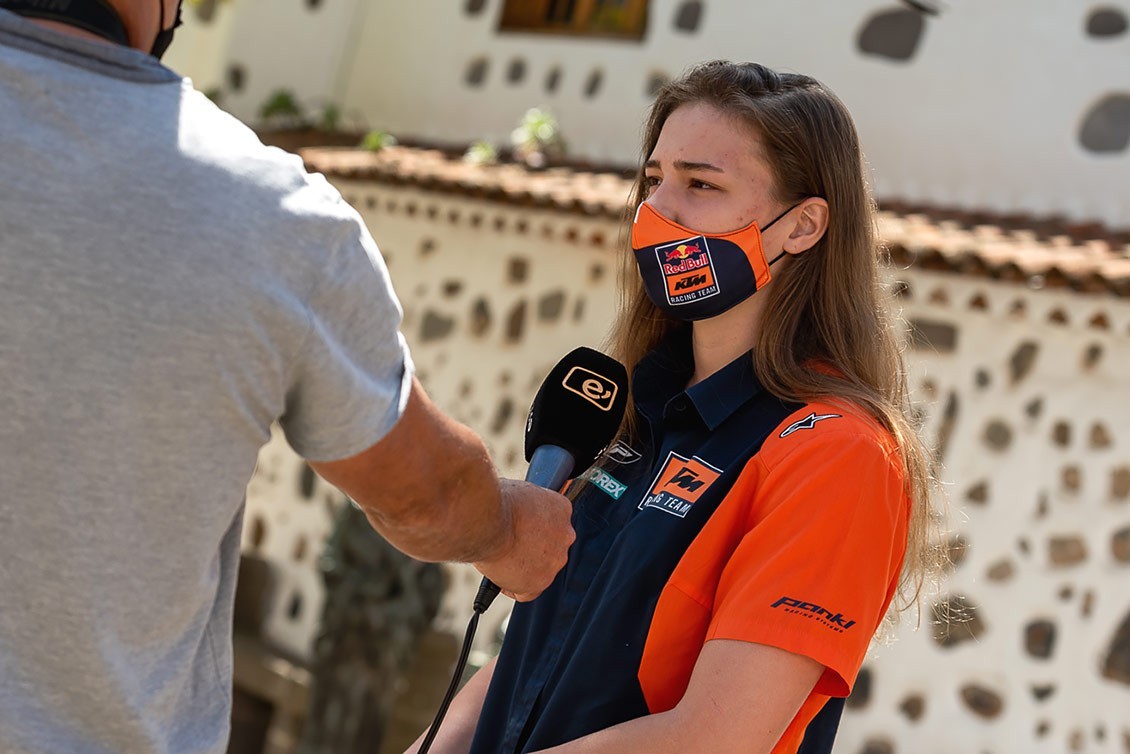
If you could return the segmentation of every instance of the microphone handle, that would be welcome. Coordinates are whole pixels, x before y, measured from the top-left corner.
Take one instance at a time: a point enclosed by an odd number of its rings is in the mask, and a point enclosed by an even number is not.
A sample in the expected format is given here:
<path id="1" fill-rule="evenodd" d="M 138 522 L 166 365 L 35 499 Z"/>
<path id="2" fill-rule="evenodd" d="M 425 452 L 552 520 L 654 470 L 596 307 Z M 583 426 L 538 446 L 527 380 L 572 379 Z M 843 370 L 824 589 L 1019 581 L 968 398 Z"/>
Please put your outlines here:
<path id="1" fill-rule="evenodd" d="M 561 489 L 572 474 L 575 463 L 575 459 L 572 453 L 562 447 L 547 444 L 537 447 L 533 452 L 525 478 L 526 481 L 543 488 L 557 491 Z"/>
<path id="2" fill-rule="evenodd" d="M 526 481 L 543 488 L 556 491 L 561 489 L 572 474 L 576 459 L 569 451 L 557 446 L 548 444 L 537 447 L 532 454 L 525 478 Z M 486 611 L 501 589 L 488 579 L 484 577 L 474 601 L 474 611 L 481 614 Z"/>

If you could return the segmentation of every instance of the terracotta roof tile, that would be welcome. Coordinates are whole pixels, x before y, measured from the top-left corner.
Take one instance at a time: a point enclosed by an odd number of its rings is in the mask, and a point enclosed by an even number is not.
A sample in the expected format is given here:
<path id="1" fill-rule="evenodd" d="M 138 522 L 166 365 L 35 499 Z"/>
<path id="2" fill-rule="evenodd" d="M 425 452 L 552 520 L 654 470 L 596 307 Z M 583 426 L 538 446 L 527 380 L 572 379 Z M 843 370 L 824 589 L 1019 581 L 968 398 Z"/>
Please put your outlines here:
<path id="1" fill-rule="evenodd" d="M 890 201 L 882 203 L 878 218 L 880 236 L 888 247 L 893 264 L 1021 283 L 1037 287 L 1060 287 L 1085 292 L 1104 292 L 1130 298 L 1130 231 L 1115 231 L 1095 223 L 1070 222 L 1060 218 L 1042 218 L 919 206 Z M 300 152 L 310 169 L 334 178 L 416 187 L 506 203 L 617 220 L 622 219 L 633 182 L 622 174 L 589 172 L 563 167 L 532 171 L 515 164 L 479 166 L 451 158 L 440 151 L 405 147 L 391 147 L 376 153 L 350 148 L 308 148 Z"/>

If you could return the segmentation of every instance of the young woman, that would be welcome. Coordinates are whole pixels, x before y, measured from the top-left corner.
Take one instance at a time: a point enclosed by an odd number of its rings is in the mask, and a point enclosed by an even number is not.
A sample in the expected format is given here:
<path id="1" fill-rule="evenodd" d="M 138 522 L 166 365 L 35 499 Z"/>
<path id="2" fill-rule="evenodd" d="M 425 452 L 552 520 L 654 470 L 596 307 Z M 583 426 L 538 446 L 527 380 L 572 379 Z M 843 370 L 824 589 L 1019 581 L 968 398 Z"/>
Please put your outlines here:
<path id="1" fill-rule="evenodd" d="M 648 121 L 635 203 L 624 307 L 612 335 L 613 352 L 633 374 L 631 409 L 621 438 L 573 490 L 576 539 L 567 566 L 538 601 L 516 606 L 500 657 L 471 679 L 456 701 L 432 751 L 486 754 L 545 751 L 556 754 L 702 752 L 829 752 L 842 708 L 867 648 L 893 602 L 914 603 L 934 551 L 928 544 L 930 463 L 910 421 L 903 367 L 880 284 L 873 214 L 854 125 L 842 103 L 816 80 L 755 65 L 714 62 L 699 66 L 661 91 Z"/>

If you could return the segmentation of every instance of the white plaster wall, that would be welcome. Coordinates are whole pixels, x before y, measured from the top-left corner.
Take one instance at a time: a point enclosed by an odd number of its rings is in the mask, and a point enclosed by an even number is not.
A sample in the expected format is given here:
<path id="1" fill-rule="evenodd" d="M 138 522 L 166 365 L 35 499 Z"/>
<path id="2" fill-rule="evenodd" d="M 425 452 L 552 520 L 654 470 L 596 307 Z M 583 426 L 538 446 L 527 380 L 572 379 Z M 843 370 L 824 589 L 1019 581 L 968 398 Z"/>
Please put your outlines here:
<path id="1" fill-rule="evenodd" d="M 948 527 L 967 541 L 966 554 L 942 585 L 941 596 L 961 594 L 971 599 L 986 630 L 977 638 L 946 649 L 934 642 L 929 609 L 917 631 L 913 614 L 908 615 L 894 644 L 874 646 L 866 664 L 873 676 L 871 699 L 863 708 L 848 709 L 835 750 L 840 753 L 879 752 L 1034 754 L 1073 751 L 1124 753 L 1130 743 L 1130 685 L 1101 678 L 1100 668 L 1118 625 L 1130 615 L 1130 564 L 1114 560 L 1111 534 L 1130 525 L 1130 500 L 1112 492 L 1113 475 L 1130 464 L 1130 402 L 1126 401 L 1126 373 L 1130 365 L 1130 308 L 1124 301 L 1060 292 L 1037 291 L 945 275 L 904 271 L 898 276 L 910 284 L 911 296 L 903 301 L 903 315 L 959 327 L 955 352 L 913 351 L 911 384 L 927 412 L 926 437 L 937 438 L 944 423 L 943 408 L 952 393 L 958 404 L 944 458 L 944 481 L 952 499 Z M 974 715 L 961 699 L 961 687 L 974 682 L 998 695 L 1004 705 L 998 717 L 987 719 Z M 1050 658 L 1035 658 L 1025 649 L 1025 626 L 1037 618 L 1054 622 L 1057 635 Z M 1050 558 L 1049 541 L 1059 535 L 1078 536 L 1086 545 L 1087 557 L 1077 564 L 1057 565 Z M 1009 360 L 1024 341 L 1040 344 L 1030 374 L 1014 382 Z M 1009 447 L 998 451 L 985 442 L 986 427 L 999 420 L 1012 432 Z M 899 706 L 915 693 L 925 700 L 923 716 L 915 723 Z M 1004 581 L 988 578 L 988 569 L 1007 560 L 1015 574 Z M 967 495 L 981 481 L 989 482 L 987 500 L 980 504 Z M 1094 447 L 1094 426 L 1102 425 L 1111 441 L 1107 447 Z M 1064 481 L 1067 468 L 1077 469 L 1080 481 L 1077 491 Z M 1033 687 L 1049 685 L 1055 690 L 1042 702 L 1033 695 Z M 1067 425 L 1070 437 L 1062 445 L 1054 440 L 1058 423 Z M 1107 318 L 1109 330 L 1089 324 L 1100 313 Z M 970 309 L 976 298 L 988 309 Z M 1034 400 L 1043 406 L 1037 415 L 1031 411 Z"/>
<path id="2" fill-rule="evenodd" d="M 168 67 L 192 79 L 195 88 L 204 92 L 222 91 L 228 54 L 231 47 L 232 32 L 237 18 L 243 8 L 232 0 L 218 0 L 209 22 L 204 22 L 194 7 L 186 2 L 182 12 L 183 24 L 176 32 L 175 43 L 171 46 L 162 60 Z"/>
<path id="3" fill-rule="evenodd" d="M 522 478 L 527 467 L 523 455 L 524 423 L 529 406 L 546 373 L 567 352 L 580 345 L 599 348 L 614 312 L 616 272 L 612 250 L 593 238 L 615 239 L 615 224 L 554 213 L 532 212 L 412 190 L 337 182 L 338 189 L 361 212 L 388 265 L 405 311 L 403 326 L 421 380 L 431 397 L 448 413 L 475 429 L 484 439 L 503 476 Z M 298 657 L 308 657 L 325 599 L 316 563 L 343 496 L 318 478 L 309 497 L 301 492 L 304 465 L 277 431 L 263 452 L 249 490 L 243 545 L 270 560 L 279 583 L 264 633 L 271 642 Z M 436 627 L 462 637 L 480 578 L 471 567 L 450 566 L 455 586 L 447 592 Z M 484 650 L 492 644 L 508 611 L 508 600 L 501 597 L 480 623 L 476 646 Z M 425 322 L 436 317 L 450 320 L 451 328 L 445 337 L 425 338 Z M 472 312 L 480 298 L 490 307 L 490 323 L 477 335 Z M 508 322 L 525 305 L 521 337 L 509 338 Z M 545 306 L 562 296 L 560 311 L 551 318 Z M 265 533 L 256 548 L 257 521 Z M 515 275 L 514 265 L 526 267 L 524 277 Z"/>
<path id="4" fill-rule="evenodd" d="M 484 11 L 469 17 L 461 0 L 414 0 L 410 4 L 365 0 L 324 0 L 313 10 L 302 0 L 234 0 L 219 10 L 212 29 L 197 32 L 198 20 L 191 11 L 169 62 L 204 88 L 224 83 L 224 106 L 242 119 L 257 121 L 259 108 L 273 91 L 289 87 L 307 107 L 340 104 L 356 126 L 384 128 L 402 136 L 463 143 L 483 138 L 504 143 L 527 107 L 545 104 L 558 115 L 573 156 L 625 164 L 636 160 L 641 122 L 650 100 L 645 86 L 653 73 L 676 75 L 692 62 L 718 57 L 760 61 L 777 68 L 804 72 L 823 80 L 844 99 L 857 120 L 879 197 L 1007 212 L 1059 213 L 1123 227 L 1130 224 L 1130 151 L 1099 155 L 1083 150 L 1076 135 L 1090 107 L 1110 93 L 1130 94 L 1130 34 L 1099 41 L 1083 32 L 1088 12 L 1103 5 L 1072 0 L 947 0 L 938 16 L 930 17 L 914 58 L 902 63 L 859 53 L 856 36 L 873 13 L 903 7 L 895 0 L 795 0 L 755 4 L 740 0 L 705 0 L 703 22 L 694 34 L 676 30 L 672 22 L 683 0 L 652 0 L 646 40 L 635 42 L 496 32 L 503 0 L 487 0 Z M 490 62 L 484 86 L 470 89 L 463 81 L 468 64 L 479 57 Z M 513 59 L 525 60 L 527 71 L 521 84 L 506 82 L 505 70 Z M 233 91 L 221 75 L 235 64 L 246 72 L 243 90 Z M 593 99 L 583 95 L 586 79 L 595 69 L 603 72 L 603 86 Z M 562 68 L 561 84 L 555 94 L 545 92 L 545 77 L 554 66 Z M 1105 4 L 1130 15 L 1130 5 L 1120 0 Z"/>
<path id="5" fill-rule="evenodd" d="M 855 700 L 840 730 L 837 754 L 1115 752 L 1125 753 L 1130 727 L 1130 685 L 1100 678 L 1101 662 L 1119 624 L 1130 612 L 1130 565 L 1113 557 L 1111 534 L 1130 525 L 1130 491 L 1116 494 L 1114 481 L 1120 472 L 1130 474 L 1130 413 L 1125 376 L 1130 368 L 1130 305 L 1126 301 L 918 271 L 891 271 L 910 288 L 898 301 L 904 318 L 954 326 L 957 340 L 953 351 L 920 347 L 908 352 L 912 387 L 925 413 L 925 434 L 932 442 L 947 432 L 943 477 L 952 500 L 949 529 L 966 540 L 965 556 L 942 585 L 941 597 L 960 594 L 971 600 L 985 629 L 977 639 L 944 649 L 934 641 L 930 595 L 920 630 L 908 616 L 895 643 L 874 647 L 865 665 L 873 680 L 868 701 Z M 481 433 L 504 474 L 522 476 L 521 444 L 524 414 L 546 370 L 575 345 L 599 346 L 614 310 L 615 253 L 592 237 L 616 238 L 616 223 L 520 209 L 410 189 L 338 181 L 345 197 L 361 210 L 385 255 L 407 313 L 404 326 L 424 383 L 440 406 Z M 278 435 L 264 451 L 249 492 L 244 544 L 250 550 L 257 520 L 266 530 L 258 548 L 275 564 L 280 588 L 266 632 L 279 646 L 306 657 L 323 601 L 315 564 L 341 496 L 318 480 L 302 493 L 303 466 Z M 438 628 L 461 637 L 478 577 L 468 568 L 452 567 L 457 586 L 446 596 Z M 1035 658 L 1025 648 L 1024 628 L 1037 619 L 1053 621 L 1057 632 L 1050 658 Z M 961 699 L 961 688 L 975 682 L 999 697 L 1003 709 L 994 719 L 979 718 Z M 1086 547 L 1085 559 L 1059 566 L 1050 559 L 1050 540 L 1075 535 Z M 508 610 L 501 599 L 479 628 L 478 649 L 488 648 Z M 1039 347 L 1029 372 L 1015 380 L 1009 363 L 1021 344 L 1031 341 Z M 505 322 L 523 300 L 527 307 L 524 334 L 509 342 Z M 553 320 L 539 319 L 538 303 L 558 291 L 566 292 L 559 315 Z M 491 323 L 477 335 L 470 315 L 480 297 L 490 302 Z M 986 443 L 986 429 L 994 421 L 1008 428 L 1009 442 L 998 450 Z M 423 337 L 429 314 L 452 321 L 444 337 Z M 914 722 L 899 707 L 912 694 L 921 695 L 925 712 Z M 995 581 L 987 572 L 1007 560 L 1013 576 Z M 506 421 L 497 422 L 500 405 L 509 398 L 514 408 Z M 527 263 L 525 279 L 513 278 L 514 259 Z M 981 481 L 988 483 L 984 503 L 970 497 Z M 1051 696 L 1039 702 L 1031 689 L 1051 685 Z M 1106 434 L 1106 445 L 1093 442 L 1096 425 Z M 957 411 L 947 420 L 944 409 L 953 395 Z M 291 615 L 296 595 L 302 608 Z"/>
<path id="6" fill-rule="evenodd" d="M 1106 42 L 1088 38 L 1083 30 L 1087 12 L 1098 5 L 1064 0 L 950 0 L 937 17 L 930 17 L 916 56 L 906 64 L 860 54 L 855 41 L 861 27 L 874 12 L 901 7 L 891 0 L 796 0 L 773 3 L 707 0 L 701 29 L 691 35 L 672 28 L 680 0 L 652 0 L 647 38 L 641 43 L 496 32 L 502 0 L 491 0 L 480 15 L 469 17 L 451 0 L 418 0 L 412 5 L 369 15 L 349 76 L 345 102 L 392 132 L 460 142 L 484 138 L 504 142 L 527 107 L 544 104 L 557 114 L 574 155 L 622 163 L 636 160 L 641 122 L 650 100 L 645 84 L 654 71 L 675 75 L 693 62 L 717 57 L 764 62 L 773 67 L 807 73 L 825 82 L 844 99 L 857 120 L 878 196 L 1008 212 L 1063 213 L 1076 218 L 1097 218 L 1120 227 L 1130 223 L 1130 153 L 1098 156 L 1081 149 L 1076 134 L 1087 110 L 1105 94 L 1130 91 L 1130 34 Z M 463 80 L 469 62 L 481 56 L 491 64 L 484 86 L 470 89 Z M 515 57 L 527 61 L 527 78 L 517 85 L 506 82 L 505 67 Z M 589 73 L 602 69 L 605 83 L 596 98 L 586 99 L 582 91 Z M 558 93 L 546 94 L 543 81 L 554 65 L 564 70 Z"/>
<path id="7" fill-rule="evenodd" d="M 365 15 L 382 5 L 374 0 L 321 0 L 314 8 L 305 0 L 219 0 L 215 17 L 205 23 L 189 4 L 184 5 L 184 25 L 167 57 L 168 66 L 192 79 L 199 90 L 220 87 L 222 107 L 251 125 L 260 121 L 259 110 L 272 94 L 283 89 L 291 91 L 298 103 L 312 113 L 331 103 L 341 105 L 344 84 L 342 63 L 360 42 L 356 34 Z M 242 86 L 233 89 L 229 72 L 233 66 L 242 70 Z"/>

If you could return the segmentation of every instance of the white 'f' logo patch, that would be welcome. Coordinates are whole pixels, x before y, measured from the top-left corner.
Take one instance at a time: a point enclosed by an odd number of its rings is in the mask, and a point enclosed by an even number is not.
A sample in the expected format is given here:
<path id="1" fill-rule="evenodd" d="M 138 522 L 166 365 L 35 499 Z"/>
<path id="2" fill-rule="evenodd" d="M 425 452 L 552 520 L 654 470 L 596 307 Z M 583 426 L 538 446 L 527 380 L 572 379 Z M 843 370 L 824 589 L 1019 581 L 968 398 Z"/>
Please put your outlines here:
<path id="1" fill-rule="evenodd" d="M 779 437 L 784 438 L 793 433 L 802 430 L 811 429 L 815 427 L 816 423 L 828 419 L 841 418 L 841 415 L 832 414 L 822 415 L 818 415 L 811 412 L 808 416 L 792 424 L 781 433 Z"/>

